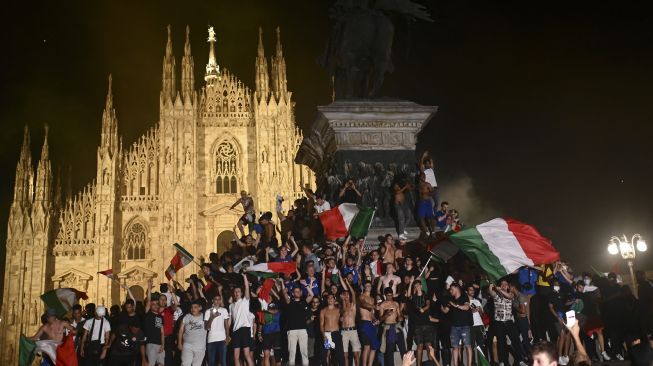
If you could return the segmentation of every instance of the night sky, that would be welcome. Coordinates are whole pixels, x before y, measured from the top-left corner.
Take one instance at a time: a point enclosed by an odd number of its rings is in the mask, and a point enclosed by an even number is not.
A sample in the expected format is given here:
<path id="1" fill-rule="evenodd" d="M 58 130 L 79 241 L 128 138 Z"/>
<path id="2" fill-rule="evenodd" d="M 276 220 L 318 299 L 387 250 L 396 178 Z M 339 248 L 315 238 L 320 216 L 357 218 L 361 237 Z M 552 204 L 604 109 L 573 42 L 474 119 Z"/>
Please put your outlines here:
<path id="1" fill-rule="evenodd" d="M 620 262 L 622 273 L 628 271 L 624 263 L 609 256 L 605 248 L 611 234 L 640 232 L 653 245 L 653 195 L 649 192 L 653 175 L 651 161 L 653 61 L 653 20 L 647 9 L 627 8 L 618 2 L 605 3 L 594 1 L 513 2 L 451 0 L 427 2 L 434 23 L 415 23 L 396 42 L 401 51 L 394 56 L 395 72 L 387 77 L 382 94 L 441 108 L 420 138 L 420 147 L 429 149 L 436 160 L 438 179 L 445 197 L 470 225 L 501 215 L 532 223 L 548 236 L 577 270 L 588 270 L 590 265 L 605 271 Z M 213 24 L 218 38 L 216 51 L 219 64 L 231 70 L 252 88 L 258 25 L 263 26 L 267 56 L 273 51 L 275 26 L 281 26 L 290 89 L 297 104 L 297 121 L 306 131 L 315 116 L 317 106 L 331 102 L 327 74 L 315 64 L 329 35 L 328 1 L 207 1 L 15 2 L 1 14 L 0 120 L 3 128 L 0 137 L 0 242 L 5 243 L 6 226 L 23 129 L 27 123 L 32 133 L 32 149 L 35 167 L 43 139 L 43 124 L 50 125 L 50 152 L 55 169 L 72 165 L 74 192 L 95 177 L 96 155 L 108 74 L 112 73 L 120 135 L 127 147 L 158 120 L 159 94 L 167 24 L 172 24 L 174 51 L 180 66 L 186 24 L 190 25 L 197 80 L 202 81 L 208 54 L 206 27 Z M 653 268 L 653 249 L 637 259 L 637 267 Z"/>

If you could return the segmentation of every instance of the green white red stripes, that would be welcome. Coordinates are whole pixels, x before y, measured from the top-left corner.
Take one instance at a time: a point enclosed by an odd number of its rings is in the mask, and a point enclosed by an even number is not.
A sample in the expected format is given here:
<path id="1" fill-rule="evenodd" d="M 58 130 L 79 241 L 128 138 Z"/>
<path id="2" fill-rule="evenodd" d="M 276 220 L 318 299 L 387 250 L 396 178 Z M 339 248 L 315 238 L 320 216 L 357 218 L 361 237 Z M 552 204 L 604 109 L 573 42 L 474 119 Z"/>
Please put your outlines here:
<path id="1" fill-rule="evenodd" d="M 551 263 L 559 259 L 559 253 L 553 246 L 550 240 L 542 236 L 534 227 L 509 218 L 497 218 L 472 228 L 463 230 L 449 236 L 449 240 L 485 270 L 491 279 L 495 280 L 514 272 L 520 267 Z"/>
<path id="2" fill-rule="evenodd" d="M 194 260 L 194 257 L 180 245 L 175 242 L 174 246 L 177 251 L 175 255 L 171 260 L 169 266 L 165 272 L 165 275 L 168 280 L 172 279 L 180 269 Z"/>
<path id="3" fill-rule="evenodd" d="M 289 262 L 273 262 L 261 263 L 257 264 L 247 267 L 246 272 L 255 272 L 261 275 L 260 277 L 269 277 L 265 275 L 271 276 L 279 273 L 290 274 L 296 272 L 296 264 L 293 260 Z"/>
<path id="4" fill-rule="evenodd" d="M 50 291 L 49 291 L 41 295 L 42 300 L 48 309 L 54 309 L 59 318 L 69 312 L 76 303 L 78 303 L 79 299 L 88 299 L 86 293 L 77 290 L 73 288 L 62 288 Z"/>
<path id="5" fill-rule="evenodd" d="M 319 217 L 324 230 L 325 235 L 328 240 L 334 240 L 339 238 L 343 238 L 349 235 L 357 238 L 366 236 L 370 225 L 374 215 L 374 210 L 375 209 L 350 203 L 344 203 L 335 207 L 328 211 L 322 213 Z"/>

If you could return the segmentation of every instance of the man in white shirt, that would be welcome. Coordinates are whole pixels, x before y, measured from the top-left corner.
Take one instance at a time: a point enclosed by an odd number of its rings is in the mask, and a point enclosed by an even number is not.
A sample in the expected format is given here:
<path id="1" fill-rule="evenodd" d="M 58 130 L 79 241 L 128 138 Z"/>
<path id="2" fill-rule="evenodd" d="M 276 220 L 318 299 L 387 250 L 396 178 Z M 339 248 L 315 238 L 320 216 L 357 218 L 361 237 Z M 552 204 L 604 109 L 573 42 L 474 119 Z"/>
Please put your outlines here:
<path id="1" fill-rule="evenodd" d="M 80 353 L 81 356 L 84 360 L 83 364 L 90 365 L 99 365 L 106 357 L 107 351 L 111 345 L 107 342 L 110 338 L 111 327 L 109 321 L 105 318 L 106 312 L 106 308 L 100 304 L 95 311 L 95 317 L 86 321 L 83 327 L 85 331 L 81 341 L 82 347 Z"/>
<path id="2" fill-rule="evenodd" d="M 227 355 L 226 353 L 227 333 L 230 323 L 230 319 L 228 311 L 223 306 L 222 296 L 218 294 L 213 297 L 212 302 L 213 306 L 211 308 L 207 309 L 204 315 L 205 327 L 208 332 L 207 347 L 207 359 L 209 365 L 216 365 L 219 359 L 221 366 L 227 366 Z"/>
<path id="3" fill-rule="evenodd" d="M 475 289 L 473 285 L 468 285 L 466 291 L 469 298 L 470 307 L 473 317 L 473 324 L 471 330 L 472 339 L 473 343 L 473 347 L 479 346 L 484 349 L 484 326 L 482 318 L 483 308 L 481 301 L 475 297 Z"/>
<path id="4" fill-rule="evenodd" d="M 250 293 L 250 289 L 248 280 L 245 274 L 243 274 L 244 290 L 239 287 L 234 288 L 233 293 L 233 303 L 229 306 L 230 314 L 233 324 L 230 344 L 233 348 L 234 352 L 234 365 L 240 365 L 240 355 L 242 350 L 246 359 L 248 366 L 254 366 L 254 363 L 250 348 L 252 344 L 252 335 L 253 317 L 250 317 L 249 305 Z"/>
<path id="5" fill-rule="evenodd" d="M 315 211 L 318 216 L 324 212 L 330 210 L 331 208 L 329 202 L 325 200 L 323 196 L 317 196 L 316 198 Z"/>
<path id="6" fill-rule="evenodd" d="M 430 184 L 433 189 L 431 193 L 432 195 L 433 207 L 435 208 L 439 207 L 439 192 L 434 170 L 434 164 L 433 159 L 429 155 L 427 150 L 422 155 L 419 162 L 420 170 L 424 173 L 425 177 L 425 181 Z"/>

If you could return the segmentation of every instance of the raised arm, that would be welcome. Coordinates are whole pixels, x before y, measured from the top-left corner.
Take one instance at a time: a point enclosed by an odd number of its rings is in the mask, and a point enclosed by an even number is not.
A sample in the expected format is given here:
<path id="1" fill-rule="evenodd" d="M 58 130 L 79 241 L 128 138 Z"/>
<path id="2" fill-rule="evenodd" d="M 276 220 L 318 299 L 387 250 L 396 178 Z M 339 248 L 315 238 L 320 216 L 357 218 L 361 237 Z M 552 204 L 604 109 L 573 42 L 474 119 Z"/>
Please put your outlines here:
<path id="1" fill-rule="evenodd" d="M 247 278 L 246 274 L 242 274 L 244 282 L 244 297 L 248 300 L 250 300 L 251 295 L 250 293 L 250 289 L 249 282 Z"/>
<path id="2" fill-rule="evenodd" d="M 299 250 L 298 246 L 294 239 L 290 231 L 289 233 L 289 238 L 288 242 L 292 244 L 293 248 L 291 253 L 291 257 L 295 257 Z"/>
<path id="3" fill-rule="evenodd" d="M 146 293 L 145 302 L 145 310 L 146 314 L 150 309 L 150 307 L 152 288 L 152 279 L 149 279 Z"/>
<path id="4" fill-rule="evenodd" d="M 240 202 L 241 204 L 241 199 L 237 199 L 239 200 L 236 200 L 236 202 L 230 206 L 230 209 L 234 209 Z"/>

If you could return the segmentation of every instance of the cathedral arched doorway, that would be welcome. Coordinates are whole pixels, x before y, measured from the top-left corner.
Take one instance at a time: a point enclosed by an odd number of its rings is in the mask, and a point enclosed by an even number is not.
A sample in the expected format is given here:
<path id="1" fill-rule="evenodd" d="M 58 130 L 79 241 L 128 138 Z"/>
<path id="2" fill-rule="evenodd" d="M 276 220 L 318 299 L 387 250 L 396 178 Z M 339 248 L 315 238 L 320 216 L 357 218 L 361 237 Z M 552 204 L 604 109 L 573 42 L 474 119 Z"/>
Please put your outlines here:
<path id="1" fill-rule="evenodd" d="M 145 294 L 144 290 L 141 286 L 135 285 L 133 287 L 132 285 L 129 289 L 133 295 L 136 301 L 144 301 L 144 298 Z"/>
<path id="2" fill-rule="evenodd" d="M 220 233 L 217 238 L 216 242 L 218 255 L 221 255 L 227 251 L 231 250 L 231 243 L 233 239 L 234 235 L 233 236 L 233 231 L 229 230 L 225 230 Z"/>

